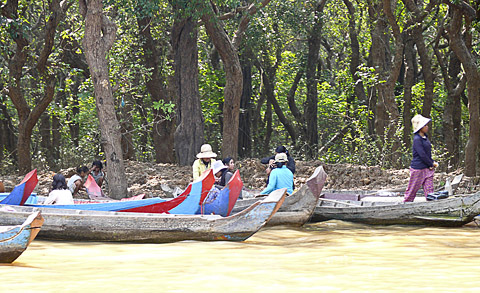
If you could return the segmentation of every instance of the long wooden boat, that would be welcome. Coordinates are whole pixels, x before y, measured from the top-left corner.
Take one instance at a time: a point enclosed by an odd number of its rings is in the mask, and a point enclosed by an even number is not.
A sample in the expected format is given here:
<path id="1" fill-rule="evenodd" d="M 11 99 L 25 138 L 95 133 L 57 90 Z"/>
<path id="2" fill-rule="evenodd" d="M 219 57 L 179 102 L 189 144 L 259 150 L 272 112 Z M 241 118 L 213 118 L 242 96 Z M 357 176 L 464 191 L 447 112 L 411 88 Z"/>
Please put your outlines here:
<path id="1" fill-rule="evenodd" d="M 243 241 L 258 231 L 262 226 L 266 224 L 279 208 L 285 199 L 287 189 L 281 189 L 273 193 L 262 201 L 257 202 L 241 212 L 228 217 L 222 217 L 218 215 L 183 215 L 144 213 L 126 213 L 44 208 L 2 205 L 12 211 L 4 212 L 0 211 L 0 222 L 10 225 L 18 224 L 27 215 L 39 209 L 46 220 L 38 236 L 43 239 L 76 241 L 103 241 L 160 243 L 187 240 L 218 241 L 222 240 L 231 241 Z"/>
<path id="2" fill-rule="evenodd" d="M 132 212 L 164 213 L 175 214 L 212 214 L 224 216 L 230 215 L 231 211 L 241 192 L 243 185 L 238 169 L 224 188 L 219 191 L 214 197 L 209 197 L 211 188 L 214 182 L 213 170 L 210 170 L 202 175 L 198 181 L 191 183 L 183 193 L 175 198 L 168 200 L 160 198 L 140 199 L 131 199 L 127 201 L 112 200 L 106 197 L 101 197 L 96 195 L 94 200 L 75 200 L 75 205 L 53 205 L 33 204 L 29 206 L 42 207 L 46 207 L 66 209 L 92 210 L 103 211 Z M 91 178 L 89 185 L 89 189 L 94 191 L 95 194 L 100 194 L 98 185 Z M 44 201 L 45 197 L 38 197 L 39 201 Z"/>
<path id="3" fill-rule="evenodd" d="M 379 196 L 367 196 L 360 194 L 324 193 L 321 197 L 311 220 L 313 222 L 325 221 L 334 219 L 361 223 L 383 225 L 391 225 L 395 224 L 404 225 L 458 226 L 461 226 L 472 221 L 474 217 L 480 214 L 480 193 L 465 195 L 458 195 L 440 200 L 426 201 L 417 195 L 418 201 L 403 203 L 403 197 Z"/>
<path id="4" fill-rule="evenodd" d="M 78 210 L 107 211 L 123 212 L 146 213 L 192 214 L 195 214 L 199 207 L 200 203 L 204 201 L 209 191 L 212 187 L 215 181 L 213 173 L 211 169 L 210 172 L 206 172 L 197 181 L 190 183 L 183 193 L 175 198 L 169 200 L 161 198 L 151 198 L 138 200 L 120 201 L 92 201 L 87 203 L 68 205 L 44 205 L 40 204 L 30 205 L 28 206 L 43 208 L 69 209 Z"/>
<path id="5" fill-rule="evenodd" d="M 315 169 L 313 174 L 307 179 L 306 184 L 302 185 L 302 187 L 291 195 L 287 196 L 283 204 L 267 225 L 270 226 L 282 225 L 301 226 L 307 222 L 311 217 L 314 211 L 326 180 L 327 175 L 321 165 Z M 254 202 L 260 200 L 257 198 L 250 199 L 238 200 L 233 209 L 233 213 L 241 211 Z"/>
<path id="6" fill-rule="evenodd" d="M 0 226 L 0 263 L 11 263 L 17 259 L 22 254 L 37 235 L 44 221 L 39 211 L 30 214 L 23 223 L 24 224 L 13 226 Z"/>

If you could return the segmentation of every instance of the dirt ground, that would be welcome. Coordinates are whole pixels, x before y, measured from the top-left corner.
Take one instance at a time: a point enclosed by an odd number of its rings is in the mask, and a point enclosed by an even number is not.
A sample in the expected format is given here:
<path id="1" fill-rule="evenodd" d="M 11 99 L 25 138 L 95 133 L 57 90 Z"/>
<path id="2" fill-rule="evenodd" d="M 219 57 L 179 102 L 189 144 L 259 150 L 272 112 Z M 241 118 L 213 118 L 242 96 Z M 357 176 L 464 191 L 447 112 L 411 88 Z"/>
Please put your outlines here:
<path id="1" fill-rule="evenodd" d="M 405 189 L 408 183 L 409 173 L 408 169 L 394 170 L 383 170 L 377 166 L 370 167 L 346 164 L 324 164 L 319 161 L 296 161 L 296 172 L 294 176 L 295 184 L 297 188 L 302 185 L 318 166 L 322 165 L 328 175 L 326 185 L 323 189 L 334 190 L 391 190 L 400 191 Z M 131 161 L 126 161 L 126 170 L 129 195 L 131 196 L 144 193 L 148 197 L 172 197 L 170 191 L 176 187 L 184 189 L 192 179 L 191 167 L 168 164 L 161 164 Z M 258 192 L 265 187 L 266 176 L 265 171 L 265 165 L 261 164 L 259 159 L 246 159 L 235 163 L 240 172 L 245 189 L 253 193 Z M 455 194 L 472 193 L 480 190 L 480 177 L 468 177 L 464 176 Z M 54 171 L 39 171 L 38 171 L 39 182 L 34 192 L 40 195 L 48 195 Z M 447 178 L 452 178 L 461 173 L 461 169 L 448 174 L 441 172 L 435 172 L 434 182 L 436 190 L 442 188 Z M 4 183 L 6 192 L 10 191 L 14 186 L 20 182 L 23 176 L 11 175 L 9 176 L 0 176 L 0 180 Z M 68 178 L 74 174 L 76 168 L 72 168 L 59 171 Z M 86 193 L 80 193 L 78 198 L 87 198 Z"/>

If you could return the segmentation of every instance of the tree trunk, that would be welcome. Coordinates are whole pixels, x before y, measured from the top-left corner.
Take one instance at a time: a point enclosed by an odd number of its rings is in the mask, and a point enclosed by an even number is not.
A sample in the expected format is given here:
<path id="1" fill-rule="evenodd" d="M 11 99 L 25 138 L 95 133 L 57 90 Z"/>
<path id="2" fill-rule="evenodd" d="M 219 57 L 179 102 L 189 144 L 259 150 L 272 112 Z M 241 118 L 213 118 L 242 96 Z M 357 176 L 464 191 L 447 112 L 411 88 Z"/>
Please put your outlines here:
<path id="1" fill-rule="evenodd" d="M 159 60 L 159 54 L 154 40 L 151 34 L 151 29 L 150 24 L 153 18 L 149 17 L 138 19 L 139 33 L 143 37 L 142 46 L 145 58 L 145 66 L 150 70 L 151 74 L 150 79 L 147 80 L 146 85 L 149 92 L 154 102 L 164 101 L 167 102 L 172 102 L 173 98 L 166 94 L 166 90 L 164 86 L 164 80 L 161 74 L 161 64 Z M 169 120 L 166 119 L 166 113 L 161 109 L 153 108 L 154 121 L 152 128 L 152 135 L 155 152 L 155 159 L 157 163 L 173 163 L 175 160 L 174 145 L 174 126 L 175 122 L 173 119 Z"/>
<path id="2" fill-rule="evenodd" d="M 14 127 L 12 122 L 12 118 L 8 112 L 6 105 L 4 101 L 6 97 L 0 96 L 0 142 L 1 140 L 0 147 L 0 159 L 9 158 L 15 163 L 17 162 L 17 158 L 15 148 L 16 150 L 16 138 L 14 132 L 13 133 Z"/>
<path id="3" fill-rule="evenodd" d="M 321 32 L 323 25 L 322 18 L 323 9 L 326 3 L 326 0 L 322 0 L 315 8 L 315 18 L 314 23 L 310 30 L 308 37 L 308 48 L 306 68 L 306 86 L 307 90 L 304 114 L 306 123 L 306 141 L 308 145 L 306 152 L 306 157 L 312 159 L 316 158 L 318 149 L 318 120 L 317 116 L 318 110 L 318 98 L 317 87 L 318 83 L 317 76 L 317 69 L 319 58 L 319 54 L 321 39 Z"/>
<path id="4" fill-rule="evenodd" d="M 251 62 L 248 57 L 244 57 L 244 58 L 240 60 L 242 64 L 243 82 L 243 87 L 240 105 L 239 124 L 239 134 L 238 149 L 238 153 L 240 157 L 252 157 L 252 146 L 251 129 L 252 121 L 251 123 L 252 115 L 252 75 L 252 66 Z"/>
<path id="5" fill-rule="evenodd" d="M 350 71 L 353 80 L 355 84 L 354 91 L 355 95 L 360 102 L 365 105 L 368 103 L 367 98 L 363 84 L 362 80 L 358 74 L 358 68 L 361 64 L 360 59 L 360 46 L 358 40 L 357 33 L 355 25 L 355 9 L 352 3 L 348 0 L 344 0 L 345 5 L 346 5 L 348 10 L 349 28 L 350 46 L 352 51 L 351 56 L 350 67 Z"/>
<path id="6" fill-rule="evenodd" d="M 177 126 L 174 139 L 177 162 L 182 166 L 192 165 L 201 146 L 204 142 L 204 126 L 198 87 L 198 65 L 197 34 L 196 21 L 191 18 L 180 20 L 174 22 L 171 35 L 172 41 L 172 46 L 174 53 L 175 81 L 175 88 L 177 100 L 176 118 Z"/>
<path id="7" fill-rule="evenodd" d="M 32 130 L 38 121 L 41 115 L 46 109 L 53 98 L 55 85 L 55 78 L 54 74 L 50 74 L 47 69 L 47 60 L 53 49 L 54 39 L 57 26 L 64 15 L 64 10 L 69 4 L 62 3 L 58 0 L 55 0 L 49 3 L 48 12 L 48 20 L 44 28 L 44 41 L 43 46 L 39 52 L 38 56 L 29 56 L 28 53 L 31 45 L 22 25 L 13 25 L 10 27 L 14 30 L 10 32 L 16 45 L 15 52 L 12 58 L 9 62 L 10 83 L 7 87 L 8 94 L 14 105 L 17 111 L 19 120 L 18 131 L 17 149 L 19 173 L 24 174 L 28 172 L 32 169 L 32 164 L 30 148 Z M 36 62 L 34 66 L 29 65 L 32 76 L 42 77 L 45 82 L 45 88 L 43 96 L 36 101 L 36 106 L 31 110 L 22 91 L 23 87 L 22 80 L 23 74 L 23 70 L 29 57 Z M 15 20 L 19 19 L 18 12 L 18 1 L 7 1 L 6 5 L 2 8 L 2 15 L 10 19 Z"/>
<path id="8" fill-rule="evenodd" d="M 240 103 L 241 99 L 243 84 L 243 76 L 237 51 L 230 39 L 226 33 L 221 20 L 216 17 L 211 5 L 206 5 L 209 9 L 207 13 L 202 16 L 206 31 L 220 55 L 224 66 L 226 83 L 224 89 L 223 122 L 223 130 L 222 155 L 229 155 L 236 159 L 238 154 L 238 140 L 239 118 Z"/>
<path id="9" fill-rule="evenodd" d="M 120 125 L 116 117 L 116 110 L 114 104 L 114 99 L 109 79 L 109 65 L 106 56 L 115 41 L 116 33 L 116 25 L 103 14 L 103 5 L 101 0 L 92 0 L 87 3 L 83 0 L 79 0 L 80 9 L 85 18 L 85 31 L 83 43 L 86 58 L 89 65 L 91 77 L 93 82 L 100 128 L 102 136 L 101 142 L 105 151 L 107 164 L 109 193 L 110 197 L 117 199 L 125 198 L 128 194 L 124 163 L 122 155 Z"/>
<path id="10" fill-rule="evenodd" d="M 127 101 L 124 106 L 123 105 L 118 113 L 118 115 L 122 118 L 118 120 L 121 121 L 121 142 L 123 158 L 125 160 L 135 160 L 135 151 L 132 133 L 134 129 L 133 122 L 133 118 L 131 114 L 132 109 L 130 101 Z"/>
<path id="11" fill-rule="evenodd" d="M 462 35 L 463 22 L 462 24 L 463 13 L 466 14 L 465 18 L 467 23 L 469 23 L 471 18 L 475 18 L 475 10 L 470 14 L 468 10 L 463 11 L 457 6 L 451 5 L 450 7 L 452 10 L 451 22 L 447 29 L 450 40 L 450 46 L 461 62 L 466 73 L 468 96 L 469 126 L 469 138 L 465 148 L 465 176 L 476 176 L 477 151 L 479 142 L 480 120 L 479 110 L 480 88 L 480 74 L 477 67 L 475 57 L 467 46 Z M 466 30 L 467 32 L 470 28 L 468 26 Z"/>
<path id="12" fill-rule="evenodd" d="M 414 84 L 415 73 L 414 62 L 415 57 L 414 44 L 413 40 L 409 39 L 405 45 L 405 54 L 406 68 L 405 73 L 404 96 L 403 119 L 404 130 L 403 128 L 403 142 L 407 149 L 410 149 L 412 141 L 412 126 L 411 122 L 412 96 L 412 88 Z"/>
<path id="13" fill-rule="evenodd" d="M 462 113 L 461 100 L 461 95 L 464 91 L 466 84 L 466 79 L 464 74 L 461 79 L 458 78 L 461 72 L 461 63 L 453 51 L 449 50 L 448 55 L 449 55 L 448 62 L 439 49 L 439 42 L 440 38 L 443 34 L 444 29 L 443 25 L 440 25 L 433 48 L 439 64 L 444 82 L 447 92 L 447 96 L 444 108 L 443 119 L 442 123 L 443 129 L 443 136 L 447 152 L 446 157 L 448 159 L 446 168 L 447 172 L 457 169 L 459 167 L 460 155 L 459 151 L 460 145 L 461 113 Z"/>

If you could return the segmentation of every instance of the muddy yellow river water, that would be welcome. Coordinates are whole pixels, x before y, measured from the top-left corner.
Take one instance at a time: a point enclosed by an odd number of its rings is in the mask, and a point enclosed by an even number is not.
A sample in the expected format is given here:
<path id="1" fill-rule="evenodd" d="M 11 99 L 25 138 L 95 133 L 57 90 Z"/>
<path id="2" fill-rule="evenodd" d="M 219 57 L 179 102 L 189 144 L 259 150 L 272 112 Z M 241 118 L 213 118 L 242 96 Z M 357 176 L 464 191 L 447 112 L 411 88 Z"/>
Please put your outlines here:
<path id="1" fill-rule="evenodd" d="M 302 228 L 279 227 L 264 229 L 244 242 L 202 242 L 188 241 L 164 244 L 144 244 L 85 242 L 58 242 L 35 240 L 27 250 L 12 265 L 0 265 L 0 292 L 239 292 L 376 292 L 478 292 L 480 288 L 480 228 L 473 224 L 459 228 L 404 227 L 400 226 L 376 227 L 333 221 L 323 223 L 309 224 Z"/>

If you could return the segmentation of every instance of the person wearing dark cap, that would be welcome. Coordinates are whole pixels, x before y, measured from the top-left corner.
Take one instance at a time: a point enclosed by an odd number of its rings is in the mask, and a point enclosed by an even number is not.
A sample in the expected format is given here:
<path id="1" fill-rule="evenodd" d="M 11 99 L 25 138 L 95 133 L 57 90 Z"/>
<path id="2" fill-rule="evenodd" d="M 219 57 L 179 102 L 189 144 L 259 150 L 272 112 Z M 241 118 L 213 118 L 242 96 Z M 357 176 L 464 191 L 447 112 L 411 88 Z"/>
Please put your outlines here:
<path id="1" fill-rule="evenodd" d="M 275 151 L 276 154 L 283 153 L 287 155 L 288 160 L 286 164 L 286 167 L 294 174 L 296 170 L 295 169 L 295 163 L 294 159 L 290 155 L 288 151 L 285 146 L 278 146 Z M 268 166 L 266 170 L 267 174 L 268 175 L 269 175 L 272 169 L 275 168 L 274 161 L 275 163 L 275 154 L 274 156 L 263 158 L 261 159 L 261 163 L 264 164 L 268 164 Z"/>
<path id="2" fill-rule="evenodd" d="M 431 155 L 431 151 L 432 147 L 427 135 L 428 129 L 429 131 L 428 125 L 431 120 L 417 113 L 412 119 L 412 125 L 414 129 L 414 135 L 412 147 L 412 160 L 410 166 L 410 178 L 404 197 L 404 202 L 411 202 L 415 199 L 417 191 L 423 186 L 425 197 L 430 193 L 434 192 L 433 180 L 435 168 L 438 167 L 438 163 L 434 162 Z"/>
<path id="3" fill-rule="evenodd" d="M 284 153 L 278 153 L 275 157 L 275 161 L 276 167 L 271 172 L 269 176 L 269 182 L 266 188 L 260 192 L 260 195 L 270 194 L 272 191 L 283 188 L 287 188 L 287 192 L 292 195 L 293 191 L 293 173 L 285 166 L 288 161 L 287 155 Z"/>

